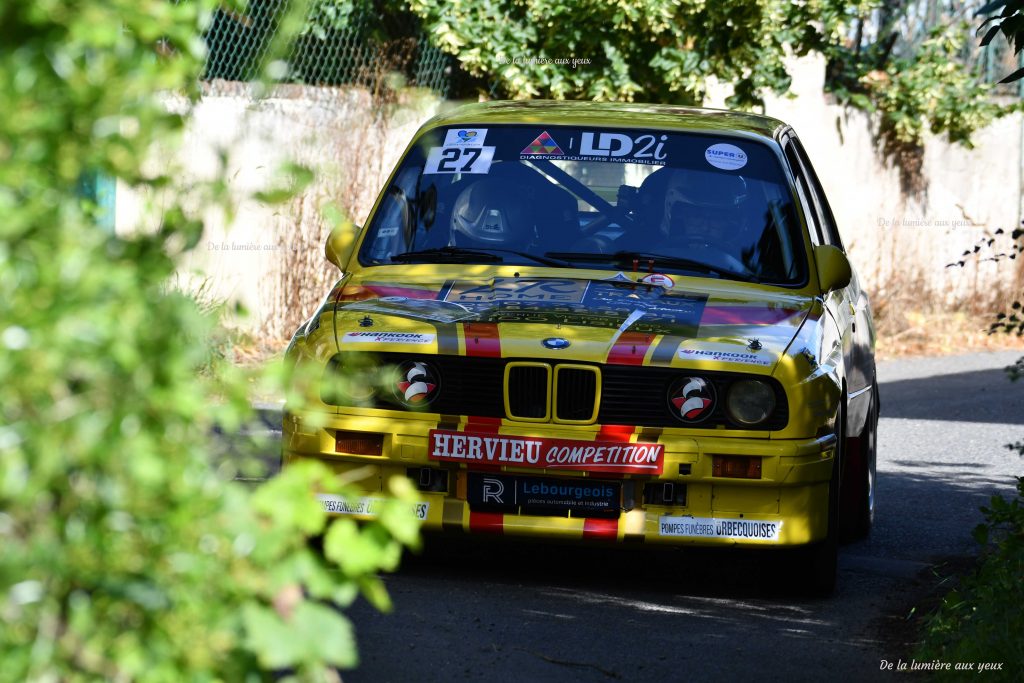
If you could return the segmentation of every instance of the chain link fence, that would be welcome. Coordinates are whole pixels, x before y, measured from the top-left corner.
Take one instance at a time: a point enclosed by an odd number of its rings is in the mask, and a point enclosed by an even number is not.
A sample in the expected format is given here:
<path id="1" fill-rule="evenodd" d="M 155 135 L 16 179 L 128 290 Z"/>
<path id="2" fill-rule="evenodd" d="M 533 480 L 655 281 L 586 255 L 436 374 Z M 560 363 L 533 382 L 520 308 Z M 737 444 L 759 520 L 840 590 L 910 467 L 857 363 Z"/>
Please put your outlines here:
<path id="1" fill-rule="evenodd" d="M 396 83 L 388 81 L 398 75 L 403 86 L 429 89 L 444 98 L 448 95 L 453 64 L 450 57 L 429 43 L 418 16 L 369 3 L 353 3 L 340 0 L 311 0 L 304 28 L 283 53 L 287 68 L 278 79 L 282 82 L 320 86 L 360 86 L 375 94 Z M 264 72 L 272 44 L 291 0 L 250 0 L 241 12 L 218 9 L 205 36 L 209 56 L 202 80 L 206 82 L 208 92 L 236 90 L 232 83 L 254 81 Z"/>

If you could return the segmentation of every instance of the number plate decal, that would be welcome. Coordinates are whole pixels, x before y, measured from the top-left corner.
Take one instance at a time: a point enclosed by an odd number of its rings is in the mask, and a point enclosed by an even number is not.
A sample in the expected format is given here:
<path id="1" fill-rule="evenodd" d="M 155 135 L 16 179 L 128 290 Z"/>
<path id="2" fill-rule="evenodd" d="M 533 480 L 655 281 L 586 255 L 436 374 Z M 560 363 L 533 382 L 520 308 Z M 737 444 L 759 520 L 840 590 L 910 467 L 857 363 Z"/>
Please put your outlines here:
<path id="1" fill-rule="evenodd" d="M 495 147 L 491 146 L 481 147 L 435 147 L 430 150 L 423 173 L 428 174 L 453 174 L 457 173 L 472 174 L 484 174 L 488 173 L 495 151 Z"/>

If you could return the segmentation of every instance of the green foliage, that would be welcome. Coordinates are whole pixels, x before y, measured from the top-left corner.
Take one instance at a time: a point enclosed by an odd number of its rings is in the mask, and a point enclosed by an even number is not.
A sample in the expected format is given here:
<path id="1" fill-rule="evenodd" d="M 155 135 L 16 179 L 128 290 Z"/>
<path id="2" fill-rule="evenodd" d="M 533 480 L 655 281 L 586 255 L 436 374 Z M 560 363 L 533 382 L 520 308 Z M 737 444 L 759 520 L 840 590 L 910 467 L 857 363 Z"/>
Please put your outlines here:
<path id="1" fill-rule="evenodd" d="M 829 59 L 828 89 L 845 104 L 880 113 L 880 138 L 888 150 L 921 144 L 925 131 L 948 135 L 949 140 L 969 145 L 972 132 L 1013 109 L 994 104 L 986 97 L 990 88 L 971 75 L 960 59 L 960 49 L 970 32 L 966 24 L 937 27 L 911 56 L 897 58 L 892 55 L 893 35 L 865 48 L 849 43 L 850 26 L 878 9 L 879 0 L 825 0 L 797 3 L 779 0 L 740 0 L 727 2 L 648 0 L 557 0 L 553 2 L 534 0 L 410 0 L 407 5 L 422 18 L 433 43 L 458 58 L 463 69 L 476 78 L 480 91 L 501 97 L 641 101 L 701 105 L 712 79 L 732 85 L 731 107 L 748 108 L 760 105 L 765 92 L 785 93 L 791 85 L 784 58 L 816 51 Z"/>
<path id="2" fill-rule="evenodd" d="M 780 0 L 739 0 L 731 2 L 648 0 L 558 0 L 554 2 L 535 0 L 449 1 L 409 0 L 409 7 L 422 18 L 434 44 L 457 57 L 465 70 L 482 80 L 495 83 L 499 95 L 520 98 L 588 99 L 700 104 L 712 77 L 735 85 L 731 105 L 747 107 L 759 104 L 764 91 L 784 92 L 791 82 L 783 61 L 788 49 L 798 54 L 819 49 L 838 35 L 839 26 L 851 9 L 862 4 L 829 0 L 796 4 Z"/>
<path id="3" fill-rule="evenodd" d="M 301 32 L 311 34 L 320 40 L 325 40 L 330 32 L 346 29 L 353 25 L 360 16 L 366 16 L 372 11 L 372 6 L 369 0 L 311 0 L 305 25 Z"/>
<path id="4" fill-rule="evenodd" d="M 1024 48 L 1024 0 L 996 0 L 985 5 L 978 10 L 976 16 L 992 14 L 983 21 L 979 27 L 979 31 L 985 31 L 980 43 L 981 46 L 987 46 L 997 35 L 1002 34 L 1012 49 L 1014 55 L 1019 55 Z M 1003 78 L 999 83 L 1009 83 L 1017 81 L 1024 77 L 1024 68 L 1021 68 Z"/>
<path id="5" fill-rule="evenodd" d="M 916 657 L 920 661 L 936 659 L 946 662 L 1002 662 L 1001 671 L 983 672 L 986 677 L 994 676 L 996 680 L 1016 680 L 1024 663 L 1024 643 L 1019 636 L 1024 630 L 1024 612 L 1020 608 L 1024 601 L 1024 476 L 1017 480 L 1018 497 L 1009 501 L 997 495 L 991 499 L 990 507 L 982 508 L 987 520 L 975 530 L 975 538 L 984 546 L 986 553 L 974 574 L 965 578 L 957 589 L 945 596 L 940 606 L 927 622 L 924 638 Z M 945 677 L 950 680 L 962 679 L 964 672 L 952 672 Z"/>
<path id="6" fill-rule="evenodd" d="M 831 90 L 841 101 L 878 112 L 881 138 L 892 146 L 921 145 L 925 132 L 946 133 L 950 141 L 970 146 L 970 136 L 974 131 L 987 125 L 996 117 L 1007 113 L 1014 108 L 1000 106 L 989 99 L 990 85 L 982 83 L 968 72 L 959 59 L 968 31 L 967 24 L 936 27 L 910 57 L 880 57 L 878 53 L 884 46 L 876 45 L 858 54 L 848 48 L 836 47 L 828 49 L 835 62 Z"/>
<path id="7" fill-rule="evenodd" d="M 323 465 L 296 467 L 254 491 L 230 480 L 231 468 L 218 468 L 214 425 L 231 432 L 249 419 L 247 377 L 217 361 L 215 313 L 169 285 L 179 257 L 197 245 L 203 230 L 199 214 L 225 202 L 223 179 L 181 192 L 168 151 L 185 123 L 204 55 L 201 31 L 217 3 L 212 0 L 172 3 L 160 0 L 6 3 L 0 28 L 5 49 L 0 62 L 0 216 L 0 488 L 0 680 L 238 681 L 272 679 L 274 670 L 288 669 L 305 678 L 322 678 L 331 666 L 351 666 L 357 661 L 351 626 L 340 611 L 361 593 L 386 608 L 386 594 L 375 572 L 395 566 L 403 544 L 415 544 L 418 530 L 406 503 L 390 501 L 375 522 L 357 528 L 349 521 L 331 524 L 314 498 L 315 491 L 347 491 Z M 90 206 L 75 194 L 81 175 L 98 170 L 137 188 L 161 190 L 164 202 L 154 230 L 131 236 L 111 236 L 98 228 Z M 286 187 L 309 180 L 294 168 Z M 167 92 L 181 93 L 185 99 L 169 108 Z M 312 541 L 322 535 L 329 549 L 321 554 Z"/>
<path id="8" fill-rule="evenodd" d="M 916 653 L 916 659 L 926 661 L 936 659 L 946 662 L 973 663 L 976 672 L 981 662 L 1002 663 L 999 670 L 981 672 L 984 676 L 998 680 L 1017 680 L 1024 663 L 1024 643 L 1019 636 L 1024 630 L 1024 612 L 1019 608 L 1024 602 L 1024 477 L 1017 477 L 1017 498 L 1008 500 L 1000 496 L 993 496 L 988 507 L 981 507 L 986 521 L 974 529 L 974 538 L 982 547 L 982 555 L 975 572 L 962 580 L 960 586 L 943 597 L 942 602 L 925 624 L 923 639 Z M 963 267 L 971 259 L 990 261 L 1013 260 L 1024 251 L 1024 230 L 1017 228 L 1010 234 L 1013 244 L 1008 252 L 996 252 L 993 248 L 997 237 L 1005 232 L 998 228 L 993 236 L 979 240 L 971 250 L 964 251 L 960 259 L 946 267 Z M 1009 313 L 998 313 L 989 333 L 1024 334 L 1024 322 L 1021 318 L 1022 302 L 1013 301 Z M 1020 358 L 1005 370 L 1012 382 L 1024 377 L 1024 358 Z M 962 680 L 965 676 L 961 670 L 938 675 L 942 680 Z M 1024 458 L 1024 441 L 1018 441 L 1005 446 Z"/>
<path id="9" fill-rule="evenodd" d="M 845 34 L 856 18 L 866 16 L 879 5 L 875 0 L 794 3 L 763 0 L 717 3 L 694 0 L 675 2 L 645 0 L 537 2 L 409 0 L 410 7 L 422 17 L 435 45 L 457 56 L 465 71 L 496 86 L 498 94 L 518 98 L 591 99 L 701 104 L 712 78 L 734 86 L 728 105 L 743 108 L 760 105 L 765 92 L 784 93 L 791 82 L 783 59 L 789 54 L 823 53 L 830 61 L 828 88 L 846 104 L 880 113 L 880 138 L 889 153 L 901 146 L 920 146 L 925 132 L 946 133 L 951 141 L 970 145 L 970 134 L 1011 110 L 988 100 L 989 87 L 977 81 L 958 60 L 967 25 L 938 27 L 911 57 L 891 58 L 891 41 L 864 49 L 849 44 Z"/>

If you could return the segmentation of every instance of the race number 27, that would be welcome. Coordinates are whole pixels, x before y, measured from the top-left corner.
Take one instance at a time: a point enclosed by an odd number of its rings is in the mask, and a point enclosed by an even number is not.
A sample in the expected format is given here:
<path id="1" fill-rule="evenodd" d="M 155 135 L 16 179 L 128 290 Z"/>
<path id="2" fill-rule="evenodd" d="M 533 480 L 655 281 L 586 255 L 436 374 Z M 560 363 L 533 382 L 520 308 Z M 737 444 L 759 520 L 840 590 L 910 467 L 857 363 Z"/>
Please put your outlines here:
<path id="1" fill-rule="evenodd" d="M 494 147 L 435 147 L 430 150 L 424 169 L 424 174 L 453 174 L 457 173 L 470 174 L 486 174 L 489 170 L 495 149 Z"/>

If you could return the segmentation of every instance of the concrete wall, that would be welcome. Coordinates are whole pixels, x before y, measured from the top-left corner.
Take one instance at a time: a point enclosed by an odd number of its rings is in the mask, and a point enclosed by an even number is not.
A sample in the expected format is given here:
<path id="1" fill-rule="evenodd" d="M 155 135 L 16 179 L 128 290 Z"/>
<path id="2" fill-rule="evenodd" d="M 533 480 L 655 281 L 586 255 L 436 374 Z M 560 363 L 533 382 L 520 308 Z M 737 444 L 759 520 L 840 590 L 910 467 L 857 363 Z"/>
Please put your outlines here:
<path id="1" fill-rule="evenodd" d="M 213 297 L 240 300 L 253 312 L 247 326 L 270 335 L 288 336 L 293 326 L 313 309 L 337 271 L 322 260 L 322 245 L 329 227 L 320 215 L 323 204 L 333 201 L 343 206 L 361 224 L 378 190 L 417 127 L 444 104 L 422 94 L 383 108 L 373 104 L 365 91 L 283 86 L 266 99 L 254 100 L 245 93 L 209 95 L 198 105 L 188 126 L 178 158 L 187 177 L 212 177 L 223 154 L 232 195 L 238 199 L 234 217 L 209 214 L 203 242 L 181 269 L 184 285 L 195 290 L 204 279 Z M 901 192 L 900 171 L 887 163 L 876 149 L 869 115 L 831 104 L 822 91 L 824 61 L 810 58 L 793 62 L 794 86 L 790 97 L 769 98 L 765 112 L 795 126 L 823 182 L 850 253 L 867 285 L 881 298 L 930 289 L 951 304 L 1006 285 L 1016 278 L 1016 262 L 956 268 L 944 267 L 998 227 L 1009 233 L 1020 221 L 1023 117 L 1008 117 L 977 133 L 973 150 L 929 137 L 923 159 L 924 191 L 911 197 Z M 272 183 L 281 164 L 292 159 L 318 170 L 318 178 L 297 201 L 271 207 L 246 197 Z M 118 188 L 117 224 L 120 232 L 136 227 L 143 199 L 126 188 Z M 719 88 L 706 104 L 720 107 L 727 90 Z M 284 309 L 291 311 L 287 321 L 270 324 Z M 223 83 L 215 92 L 230 92 Z"/>
<path id="2" fill-rule="evenodd" d="M 336 204 L 359 225 L 364 221 L 380 188 L 418 127 L 436 113 L 442 102 L 434 96 L 415 91 L 404 93 L 401 102 L 373 103 L 365 90 L 278 86 L 269 97 L 254 99 L 244 85 L 220 83 L 195 106 L 173 160 L 159 152 L 151 162 L 155 166 L 174 163 L 186 181 L 216 178 L 222 167 L 232 201 L 233 216 L 217 211 L 204 211 L 205 231 L 201 243 L 181 264 L 178 286 L 213 300 L 239 301 L 251 312 L 243 327 L 269 336 L 286 337 L 309 315 L 340 273 L 323 259 L 323 245 L 331 226 L 322 213 L 327 204 Z M 317 178 L 295 200 L 282 204 L 264 204 L 251 195 L 282 184 L 282 165 L 293 161 L 315 170 Z M 147 204 L 160 205 L 164 198 L 141 194 L 125 186 L 118 187 L 117 229 L 120 234 L 140 229 Z M 170 100 L 169 108 L 184 107 L 186 103 Z M 287 308 L 287 321 L 277 320 Z"/>
<path id="3" fill-rule="evenodd" d="M 823 93 L 824 59 L 808 58 L 793 62 L 794 97 L 773 97 L 766 101 L 766 113 L 794 125 L 826 190 L 842 235 L 860 274 L 878 294 L 898 294 L 887 289 L 910 285 L 920 278 L 951 303 L 1014 281 L 1018 265 L 1014 260 L 1000 264 L 971 262 L 967 268 L 945 268 L 979 240 L 991 236 L 998 227 L 1008 234 L 1020 224 L 1024 119 L 1020 113 L 998 120 L 973 136 L 974 149 L 947 142 L 944 137 L 928 136 L 921 169 L 922 192 L 903 194 L 899 169 L 883 158 L 874 141 L 870 116 L 864 112 L 846 109 L 830 102 Z M 1009 247 L 1010 241 L 1006 236 L 993 246 Z"/>

